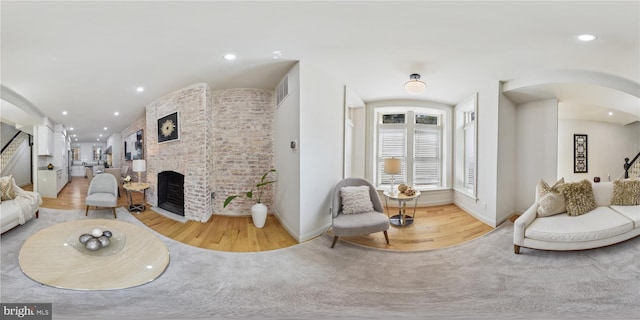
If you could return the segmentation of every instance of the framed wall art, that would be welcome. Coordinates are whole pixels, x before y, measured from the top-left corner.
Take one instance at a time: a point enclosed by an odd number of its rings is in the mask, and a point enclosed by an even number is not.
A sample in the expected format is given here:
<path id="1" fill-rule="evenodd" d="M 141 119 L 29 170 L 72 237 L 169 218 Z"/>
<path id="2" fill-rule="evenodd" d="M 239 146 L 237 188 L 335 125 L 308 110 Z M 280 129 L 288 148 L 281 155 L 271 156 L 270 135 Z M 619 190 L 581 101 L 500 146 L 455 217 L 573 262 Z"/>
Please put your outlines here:
<path id="1" fill-rule="evenodd" d="M 127 160 L 136 160 L 143 159 L 143 129 L 139 129 L 136 133 L 132 134 L 126 138 L 125 137 L 124 143 L 124 147 L 125 153 L 124 158 Z"/>
<path id="2" fill-rule="evenodd" d="M 179 116 L 178 112 L 175 112 L 160 118 L 157 120 L 158 134 L 158 143 L 170 142 L 179 139 Z"/>
<path id="3" fill-rule="evenodd" d="M 588 173 L 588 159 L 587 138 L 587 134 L 574 134 L 574 173 Z"/>

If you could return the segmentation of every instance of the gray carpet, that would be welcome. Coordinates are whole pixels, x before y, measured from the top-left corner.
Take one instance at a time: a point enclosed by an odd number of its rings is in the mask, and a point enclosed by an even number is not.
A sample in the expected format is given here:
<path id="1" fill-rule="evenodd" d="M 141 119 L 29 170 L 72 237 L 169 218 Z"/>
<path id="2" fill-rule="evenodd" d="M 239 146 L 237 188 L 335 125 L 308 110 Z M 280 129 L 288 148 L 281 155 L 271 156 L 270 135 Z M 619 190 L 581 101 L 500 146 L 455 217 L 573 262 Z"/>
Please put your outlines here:
<path id="1" fill-rule="evenodd" d="M 70 211 L 41 209 L 40 218 L 1 235 L 1 303 L 49 302 L 53 304 L 53 319 L 349 319 L 585 319 L 640 319 L 640 238 L 604 248 L 575 252 L 549 252 L 524 249 L 520 256 L 512 252 L 512 224 L 508 222 L 483 237 L 455 247 L 425 252 L 390 252 L 365 248 L 340 241 L 333 250 L 329 248 L 332 238 L 326 235 L 295 246 L 273 251 L 254 253 L 233 253 L 205 250 L 180 243 L 157 234 L 166 243 L 171 255 L 171 262 L 164 274 L 153 282 L 134 288 L 110 291 L 80 291 L 57 289 L 36 283 L 22 274 L 17 259 L 20 247 L 29 236 L 51 224 L 77 219 L 86 219 L 82 210 Z M 118 219 L 142 225 L 123 208 L 118 208 Z M 89 218 L 114 219 L 109 209 L 89 214 Z"/>

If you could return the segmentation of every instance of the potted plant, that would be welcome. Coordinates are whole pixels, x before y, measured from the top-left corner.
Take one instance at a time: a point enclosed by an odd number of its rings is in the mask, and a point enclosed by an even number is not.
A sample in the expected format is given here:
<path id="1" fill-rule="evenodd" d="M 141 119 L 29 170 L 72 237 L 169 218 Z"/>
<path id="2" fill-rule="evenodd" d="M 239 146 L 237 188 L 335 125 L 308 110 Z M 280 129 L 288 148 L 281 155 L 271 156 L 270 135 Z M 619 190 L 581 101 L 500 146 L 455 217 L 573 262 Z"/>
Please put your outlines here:
<path id="1" fill-rule="evenodd" d="M 251 212 L 252 218 L 254 225 L 258 228 L 262 228 L 266 222 L 267 214 L 267 207 L 261 203 L 261 198 L 263 193 L 263 189 L 265 186 L 276 182 L 276 180 L 268 180 L 269 173 L 276 172 L 276 169 L 271 169 L 262 176 L 260 181 L 255 185 L 256 191 L 255 195 L 252 189 L 244 194 L 248 199 L 252 199 L 256 202 L 251 208 Z M 225 208 L 229 205 L 231 201 L 243 195 L 231 195 L 226 198 L 222 207 Z"/>

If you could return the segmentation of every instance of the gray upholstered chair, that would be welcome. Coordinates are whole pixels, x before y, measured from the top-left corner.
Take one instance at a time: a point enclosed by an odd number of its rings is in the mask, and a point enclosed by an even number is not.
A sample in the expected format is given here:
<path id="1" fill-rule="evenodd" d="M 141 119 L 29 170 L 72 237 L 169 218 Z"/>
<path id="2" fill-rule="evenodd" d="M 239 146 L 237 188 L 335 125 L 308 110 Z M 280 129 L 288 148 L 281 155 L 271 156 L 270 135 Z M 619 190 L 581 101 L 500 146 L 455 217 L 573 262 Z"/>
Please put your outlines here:
<path id="1" fill-rule="evenodd" d="M 346 178 L 337 183 L 333 190 L 331 211 L 332 217 L 332 233 L 335 235 L 331 247 L 332 249 L 340 236 L 353 236 L 383 231 L 387 244 L 389 243 L 387 231 L 389 227 L 389 217 L 384 213 L 384 209 L 374 186 L 365 179 L 357 178 Z M 368 186 L 369 190 L 369 196 L 373 206 L 373 210 L 361 213 L 351 214 L 343 214 L 343 208 L 341 192 L 341 188 L 350 186 Z"/>
<path id="2" fill-rule="evenodd" d="M 118 183 L 115 177 L 110 174 L 102 173 L 94 176 L 90 183 L 85 202 L 86 204 L 86 211 L 85 215 L 88 216 L 89 206 L 104 207 L 111 207 L 113 210 L 114 217 L 117 218 L 115 207 L 117 206 L 118 198 Z"/>

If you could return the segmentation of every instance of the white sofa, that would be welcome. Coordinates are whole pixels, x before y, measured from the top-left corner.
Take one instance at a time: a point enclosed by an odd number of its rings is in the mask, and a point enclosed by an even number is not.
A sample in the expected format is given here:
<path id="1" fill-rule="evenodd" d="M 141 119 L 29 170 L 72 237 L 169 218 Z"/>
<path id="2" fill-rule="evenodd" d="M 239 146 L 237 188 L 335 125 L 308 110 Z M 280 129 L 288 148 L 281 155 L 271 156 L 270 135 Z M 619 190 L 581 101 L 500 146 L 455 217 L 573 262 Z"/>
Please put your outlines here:
<path id="1" fill-rule="evenodd" d="M 591 183 L 597 208 L 579 216 L 569 216 L 566 212 L 559 214 L 540 218 L 537 213 L 539 203 L 537 201 L 522 214 L 514 223 L 514 252 L 519 255 L 521 247 L 546 250 L 579 250 L 595 248 L 614 244 L 640 235 L 640 205 L 626 206 L 610 205 L 614 187 L 612 182 Z"/>
<path id="2" fill-rule="evenodd" d="M 42 203 L 42 198 L 38 193 L 23 190 L 14 184 L 14 189 L 17 196 L 12 200 L 2 200 L 0 203 L 0 233 L 3 233 L 11 229 L 28 221 L 34 217 L 38 218 L 39 207 Z"/>

